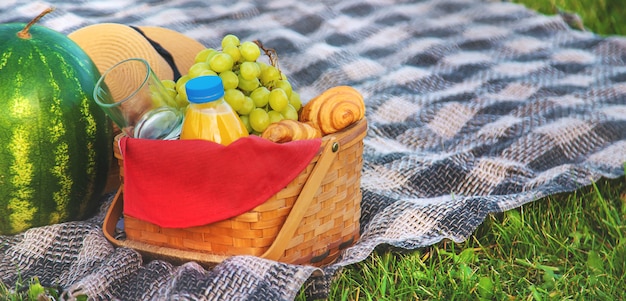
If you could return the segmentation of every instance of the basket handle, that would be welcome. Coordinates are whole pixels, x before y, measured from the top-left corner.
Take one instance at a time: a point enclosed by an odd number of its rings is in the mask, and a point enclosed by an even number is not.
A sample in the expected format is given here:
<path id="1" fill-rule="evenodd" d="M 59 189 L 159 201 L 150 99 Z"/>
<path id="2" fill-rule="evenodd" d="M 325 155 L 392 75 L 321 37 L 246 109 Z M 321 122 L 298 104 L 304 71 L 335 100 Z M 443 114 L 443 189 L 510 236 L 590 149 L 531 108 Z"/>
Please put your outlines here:
<path id="1" fill-rule="evenodd" d="M 336 157 L 339 149 L 339 143 L 335 137 L 333 137 L 327 141 L 318 160 L 294 204 L 275 240 L 261 257 L 277 261 L 283 254 L 289 242 L 295 233 L 309 207 L 314 196 L 332 163 Z"/>

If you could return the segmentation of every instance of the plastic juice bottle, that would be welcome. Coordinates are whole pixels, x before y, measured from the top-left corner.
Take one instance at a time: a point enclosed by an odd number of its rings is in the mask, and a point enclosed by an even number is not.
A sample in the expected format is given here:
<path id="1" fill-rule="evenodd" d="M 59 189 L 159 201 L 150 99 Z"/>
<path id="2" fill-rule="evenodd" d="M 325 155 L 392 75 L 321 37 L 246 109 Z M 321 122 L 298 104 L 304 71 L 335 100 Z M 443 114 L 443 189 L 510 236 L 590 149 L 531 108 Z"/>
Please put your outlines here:
<path id="1" fill-rule="evenodd" d="M 180 139 L 202 139 L 212 141 L 224 145 L 228 145 L 239 138 L 248 136 L 247 129 L 236 113 L 223 98 L 224 94 L 224 90 L 221 78 L 218 76 L 201 76 L 190 80 L 185 84 L 189 104 L 186 110 L 181 132 Z"/>

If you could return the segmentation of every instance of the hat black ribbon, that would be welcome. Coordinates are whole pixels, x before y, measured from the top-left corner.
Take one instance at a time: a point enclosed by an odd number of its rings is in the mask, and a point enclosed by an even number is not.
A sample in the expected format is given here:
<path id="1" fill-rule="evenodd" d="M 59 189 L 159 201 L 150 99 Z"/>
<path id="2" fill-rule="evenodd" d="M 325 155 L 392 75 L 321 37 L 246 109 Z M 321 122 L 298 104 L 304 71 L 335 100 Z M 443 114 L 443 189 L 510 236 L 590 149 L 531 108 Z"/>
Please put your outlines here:
<path id="1" fill-rule="evenodd" d="M 178 69 L 174 61 L 174 59 L 170 52 L 168 51 L 162 46 L 157 42 L 153 40 L 146 36 L 144 32 L 138 28 L 133 26 L 129 26 L 142 35 L 161 56 L 168 64 L 171 68 L 173 72 L 174 77 L 174 81 L 176 81 L 182 76 Z"/>

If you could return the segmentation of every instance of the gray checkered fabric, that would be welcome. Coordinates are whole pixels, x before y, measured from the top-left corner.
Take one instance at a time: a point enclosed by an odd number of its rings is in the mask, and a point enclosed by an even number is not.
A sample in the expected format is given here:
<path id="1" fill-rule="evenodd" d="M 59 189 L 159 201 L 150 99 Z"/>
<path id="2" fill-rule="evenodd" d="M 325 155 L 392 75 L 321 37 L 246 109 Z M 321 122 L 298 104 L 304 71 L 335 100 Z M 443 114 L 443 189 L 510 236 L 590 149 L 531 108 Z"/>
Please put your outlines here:
<path id="1" fill-rule="evenodd" d="M 234 33 L 244 40 L 259 40 L 279 53 L 280 65 L 304 101 L 335 85 L 352 85 L 365 95 L 369 127 L 365 142 L 361 187 L 363 192 L 361 238 L 354 246 L 344 251 L 336 263 L 322 268 L 289 265 L 247 256 L 234 256 L 209 271 L 193 262 L 177 265 L 162 261 L 145 262 L 135 250 L 113 247 L 101 234 L 102 212 L 91 219 L 32 229 L 17 235 L 0 237 L 0 279 L 11 286 L 17 279 L 37 276 L 46 285 L 62 287 L 66 299 L 83 293 L 96 300 L 292 300 L 303 287 L 311 298 L 325 297 L 333 277 L 342 267 L 364 260 L 382 243 L 410 250 L 431 245 L 445 238 L 461 242 L 468 237 L 489 213 L 501 212 L 555 193 L 572 191 L 601 178 L 623 177 L 626 157 L 626 38 L 604 37 L 570 28 L 560 17 L 541 15 L 515 4 L 492 1 L 463 0 L 419 1 L 386 0 L 266 1 L 123 0 L 34 2 L 19 0 L 0 3 L 0 22 L 25 22 L 51 4 L 58 8 L 41 23 L 66 34 L 90 23 L 109 22 L 170 27 L 215 48 L 226 33 Z M 102 213 L 112 197 L 104 195 Z"/>

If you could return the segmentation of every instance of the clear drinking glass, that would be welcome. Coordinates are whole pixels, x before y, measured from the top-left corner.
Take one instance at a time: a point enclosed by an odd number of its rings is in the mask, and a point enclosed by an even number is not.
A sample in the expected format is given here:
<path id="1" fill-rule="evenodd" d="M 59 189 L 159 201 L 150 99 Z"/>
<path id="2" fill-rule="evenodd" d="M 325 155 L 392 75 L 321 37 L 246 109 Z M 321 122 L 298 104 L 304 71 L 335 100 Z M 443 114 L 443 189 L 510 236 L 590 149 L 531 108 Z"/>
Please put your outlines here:
<path id="1" fill-rule="evenodd" d="M 105 71 L 94 87 L 94 99 L 100 107 L 127 136 L 136 138 L 153 139 L 175 139 L 179 138 L 183 118 L 183 114 L 173 97 L 168 93 L 160 80 L 145 60 L 138 58 L 132 58 L 121 61 Z"/>

